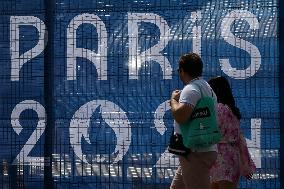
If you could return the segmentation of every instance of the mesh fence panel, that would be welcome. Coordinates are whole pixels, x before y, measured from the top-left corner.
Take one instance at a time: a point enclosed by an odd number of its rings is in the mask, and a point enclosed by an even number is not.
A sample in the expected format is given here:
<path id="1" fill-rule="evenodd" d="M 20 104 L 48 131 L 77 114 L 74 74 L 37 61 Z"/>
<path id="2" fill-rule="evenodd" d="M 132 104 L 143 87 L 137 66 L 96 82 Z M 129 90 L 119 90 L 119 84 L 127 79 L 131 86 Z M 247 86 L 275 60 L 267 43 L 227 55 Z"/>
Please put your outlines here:
<path id="1" fill-rule="evenodd" d="M 183 88 L 177 72 L 179 56 L 192 51 L 201 55 L 204 63 L 203 76 L 207 80 L 218 75 L 223 75 L 229 80 L 238 106 L 242 112 L 241 129 L 246 138 L 253 159 L 257 166 L 257 171 L 251 182 L 241 178 L 239 188 L 280 188 L 280 167 L 279 162 L 280 134 L 278 38 L 277 34 L 278 4 L 276 0 L 246 0 L 240 1 L 218 0 L 211 1 L 203 0 L 175 0 L 171 1 L 153 0 L 122 0 L 118 1 L 102 0 L 98 1 L 56 0 L 49 1 L 37 0 L 22 1 L 10 0 L 0 0 L 0 125 L 0 188 L 44 188 L 46 176 L 45 167 L 50 167 L 52 188 L 122 188 L 168 188 L 179 163 L 178 158 L 168 153 L 166 149 L 174 125 L 168 101 L 172 90 Z M 44 157 L 47 151 L 52 152 L 52 158 Z M 44 141 L 52 141 L 48 145 Z M 52 45 L 47 49 L 46 44 Z"/>

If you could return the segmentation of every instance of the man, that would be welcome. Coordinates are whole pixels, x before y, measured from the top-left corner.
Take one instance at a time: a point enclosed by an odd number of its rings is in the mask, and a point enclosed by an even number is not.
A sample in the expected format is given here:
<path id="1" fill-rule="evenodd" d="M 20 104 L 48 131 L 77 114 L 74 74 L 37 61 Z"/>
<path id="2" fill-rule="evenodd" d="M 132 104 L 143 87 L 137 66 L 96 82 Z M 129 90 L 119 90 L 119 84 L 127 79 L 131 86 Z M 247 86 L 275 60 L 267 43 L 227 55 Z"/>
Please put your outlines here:
<path id="1" fill-rule="evenodd" d="M 185 85 L 182 91 L 177 90 L 173 91 L 170 102 L 172 114 L 174 119 L 175 132 L 180 134 L 182 132 L 180 130 L 181 124 L 187 122 L 190 118 L 194 108 L 198 101 L 201 97 L 201 93 L 204 96 L 213 96 L 217 103 L 217 99 L 215 94 L 207 82 L 201 78 L 202 74 L 203 64 L 201 59 L 198 54 L 193 53 L 188 54 L 184 55 L 180 58 L 178 71 L 181 80 Z M 206 148 L 190 149 L 190 153 L 186 156 L 179 156 L 180 164 L 171 185 L 170 189 L 210 189 L 210 179 L 209 172 L 217 157 L 217 145 L 213 145 Z"/>

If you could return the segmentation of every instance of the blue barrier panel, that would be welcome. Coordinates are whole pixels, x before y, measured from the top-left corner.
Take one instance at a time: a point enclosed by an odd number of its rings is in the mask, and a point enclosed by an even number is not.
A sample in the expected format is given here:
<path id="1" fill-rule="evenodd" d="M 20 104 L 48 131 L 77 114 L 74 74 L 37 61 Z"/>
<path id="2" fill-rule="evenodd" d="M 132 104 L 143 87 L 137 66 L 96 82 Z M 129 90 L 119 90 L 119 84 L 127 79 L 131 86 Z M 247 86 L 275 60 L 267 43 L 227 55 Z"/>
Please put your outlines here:
<path id="1" fill-rule="evenodd" d="M 168 188 L 178 164 L 178 158 L 168 153 L 166 149 L 173 126 L 173 122 L 168 102 L 172 89 L 183 89 L 177 71 L 179 56 L 192 51 L 201 55 L 204 63 L 204 78 L 208 79 L 218 75 L 224 75 L 230 81 L 237 104 L 242 113 L 241 128 L 246 138 L 253 159 L 257 167 L 257 172 L 251 182 L 241 178 L 240 188 L 280 188 L 280 127 L 279 88 L 278 17 L 278 4 L 276 0 L 246 0 L 240 1 L 218 0 L 165 1 L 159 0 L 127 0 L 115 1 L 105 0 L 95 1 L 55 0 L 51 1 L 35 0 L 24 1 L 2 0 L 0 4 L 0 61 L 1 65 L 0 74 L 0 144 L 1 176 L 0 187 L 5 188 L 23 187 L 50 188 L 50 183 L 55 188 Z"/>

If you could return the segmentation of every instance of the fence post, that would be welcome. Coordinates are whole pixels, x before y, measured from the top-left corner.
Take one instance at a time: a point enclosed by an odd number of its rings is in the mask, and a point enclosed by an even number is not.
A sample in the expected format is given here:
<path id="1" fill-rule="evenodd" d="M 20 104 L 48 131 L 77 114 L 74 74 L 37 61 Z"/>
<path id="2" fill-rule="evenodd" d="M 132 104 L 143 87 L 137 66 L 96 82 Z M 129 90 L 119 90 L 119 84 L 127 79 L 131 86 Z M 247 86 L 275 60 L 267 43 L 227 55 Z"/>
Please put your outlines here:
<path id="1" fill-rule="evenodd" d="M 55 125 L 54 114 L 53 100 L 54 92 L 53 86 L 54 80 L 54 34 L 55 17 L 55 0 L 44 0 L 45 10 L 45 20 L 48 32 L 45 39 L 47 43 L 47 46 L 44 53 L 44 96 L 46 111 L 46 127 L 45 132 L 44 155 L 45 158 L 44 163 L 44 189 L 54 189 L 54 182 L 52 176 L 52 153 L 53 149 L 54 129 Z"/>
<path id="2" fill-rule="evenodd" d="M 279 30 L 278 35 L 279 33 L 279 53 L 278 51 L 279 57 L 279 92 L 280 110 L 280 170 L 284 170 L 284 153 L 283 155 L 284 147 L 284 57 L 282 53 L 284 52 L 284 26 L 283 28 L 284 20 L 284 2 L 279 0 L 278 2 L 279 4 L 279 12 L 278 10 L 279 17 L 278 24 Z M 279 173 L 280 175 L 280 188 L 283 188 L 284 184 L 284 174 Z"/>

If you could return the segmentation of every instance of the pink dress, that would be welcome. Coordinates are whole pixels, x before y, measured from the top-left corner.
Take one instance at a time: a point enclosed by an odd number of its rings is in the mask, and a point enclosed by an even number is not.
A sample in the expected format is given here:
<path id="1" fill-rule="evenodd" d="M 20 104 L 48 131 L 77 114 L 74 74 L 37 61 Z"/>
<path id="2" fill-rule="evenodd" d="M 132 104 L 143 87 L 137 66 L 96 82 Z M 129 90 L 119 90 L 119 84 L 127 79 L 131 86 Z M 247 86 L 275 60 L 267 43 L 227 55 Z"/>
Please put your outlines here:
<path id="1" fill-rule="evenodd" d="M 254 173 L 256 169 L 255 165 L 249 154 L 246 142 L 240 131 L 240 122 L 228 106 L 220 103 L 218 103 L 218 125 L 220 129 L 222 136 L 222 140 L 218 144 L 218 154 L 217 159 L 210 171 L 211 182 L 216 182 L 224 180 L 229 181 L 234 183 L 238 183 L 240 176 L 245 176 L 251 173 Z"/>

